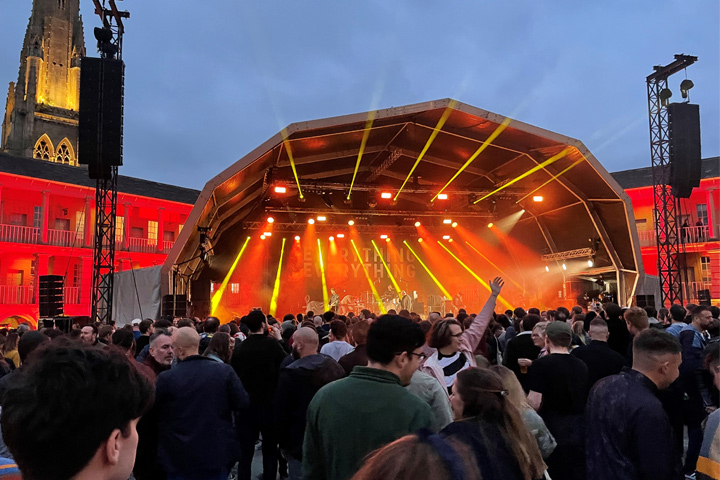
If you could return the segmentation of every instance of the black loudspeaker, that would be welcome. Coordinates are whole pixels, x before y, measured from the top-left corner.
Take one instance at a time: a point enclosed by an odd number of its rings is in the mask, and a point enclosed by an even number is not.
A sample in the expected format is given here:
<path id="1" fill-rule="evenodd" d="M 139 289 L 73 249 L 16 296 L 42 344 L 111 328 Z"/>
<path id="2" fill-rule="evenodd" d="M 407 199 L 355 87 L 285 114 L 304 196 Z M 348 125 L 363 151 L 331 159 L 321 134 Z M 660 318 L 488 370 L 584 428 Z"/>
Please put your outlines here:
<path id="1" fill-rule="evenodd" d="M 699 105 L 684 103 L 673 103 L 668 105 L 670 177 L 669 182 L 674 197 L 681 198 L 689 198 L 694 187 L 699 187 L 701 178 L 701 143 Z"/>
<path id="2" fill-rule="evenodd" d="M 174 313 L 173 310 L 173 295 L 164 295 L 162 299 L 162 315 L 163 317 L 167 315 L 177 317 L 183 317 L 187 316 L 187 297 L 184 295 L 175 295 Z"/>
<path id="3" fill-rule="evenodd" d="M 41 275 L 39 278 L 39 291 L 38 295 L 39 313 L 39 318 L 50 318 L 62 315 L 64 303 L 63 300 L 63 277 L 59 275 Z"/>
<path id="4" fill-rule="evenodd" d="M 654 295 L 636 295 L 636 302 L 637 306 L 643 308 L 647 306 L 655 307 L 655 300 Z"/>
<path id="5" fill-rule="evenodd" d="M 700 305 L 709 306 L 711 306 L 711 297 L 710 290 L 708 289 L 698 290 L 698 301 Z"/>
<path id="6" fill-rule="evenodd" d="M 83 57 L 81 64 L 79 121 L 79 141 L 78 162 L 89 166 L 90 178 L 110 178 L 110 166 L 122 166 L 123 141 L 124 63 L 120 60 Z"/>

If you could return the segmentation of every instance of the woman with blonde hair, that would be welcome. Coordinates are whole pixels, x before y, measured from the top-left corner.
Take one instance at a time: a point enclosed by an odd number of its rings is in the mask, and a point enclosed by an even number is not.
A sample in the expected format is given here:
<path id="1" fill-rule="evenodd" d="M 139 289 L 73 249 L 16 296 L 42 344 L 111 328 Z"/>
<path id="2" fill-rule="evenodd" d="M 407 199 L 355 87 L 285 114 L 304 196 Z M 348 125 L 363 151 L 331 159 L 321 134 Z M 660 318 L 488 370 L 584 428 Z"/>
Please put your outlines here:
<path id="1" fill-rule="evenodd" d="M 535 480 L 543 477 L 546 467 L 534 437 L 525 425 L 518 409 L 508 398 L 509 392 L 504 386 L 501 377 L 491 370 L 472 367 L 458 373 L 451 397 L 451 403 L 456 421 L 444 428 L 441 434 L 467 444 L 473 451 L 483 480 Z"/>
<path id="2" fill-rule="evenodd" d="M 539 415 L 529 404 L 523 389 L 514 373 L 509 369 L 503 366 L 496 365 L 489 368 L 499 375 L 502 380 L 503 386 L 508 392 L 507 400 L 511 403 L 519 410 L 525 425 L 534 437 L 543 458 L 547 458 L 553 451 L 557 445 L 554 438 L 547 428 L 543 420 Z"/>

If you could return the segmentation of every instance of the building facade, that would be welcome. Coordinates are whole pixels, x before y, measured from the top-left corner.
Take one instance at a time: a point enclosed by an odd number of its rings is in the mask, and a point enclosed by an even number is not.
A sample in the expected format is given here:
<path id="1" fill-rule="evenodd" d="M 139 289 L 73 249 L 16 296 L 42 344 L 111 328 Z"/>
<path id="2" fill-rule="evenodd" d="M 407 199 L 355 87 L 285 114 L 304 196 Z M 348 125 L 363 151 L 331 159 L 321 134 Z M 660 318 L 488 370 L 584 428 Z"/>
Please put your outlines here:
<path id="1" fill-rule="evenodd" d="M 710 290 L 712 304 L 720 303 L 720 157 L 713 157 L 702 160 L 702 175 L 700 186 L 694 189 L 690 198 L 680 200 L 679 222 L 681 239 L 684 243 L 683 262 L 686 268 L 686 278 L 683 272 L 684 298 L 686 302 L 698 303 L 701 290 Z M 637 226 L 644 266 L 647 274 L 658 275 L 658 259 L 656 238 L 654 228 L 654 206 L 652 176 L 652 169 L 648 167 L 639 169 L 617 172 L 612 175 L 631 198 Z"/>

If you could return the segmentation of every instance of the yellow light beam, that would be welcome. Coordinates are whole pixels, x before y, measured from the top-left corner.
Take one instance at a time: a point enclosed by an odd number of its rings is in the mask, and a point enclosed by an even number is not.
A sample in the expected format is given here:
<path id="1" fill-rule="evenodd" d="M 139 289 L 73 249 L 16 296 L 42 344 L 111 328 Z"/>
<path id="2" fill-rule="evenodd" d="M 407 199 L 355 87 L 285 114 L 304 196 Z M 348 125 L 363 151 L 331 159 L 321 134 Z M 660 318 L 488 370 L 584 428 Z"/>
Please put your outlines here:
<path id="1" fill-rule="evenodd" d="M 385 268 L 392 283 L 395 288 L 399 298 L 401 299 L 401 290 L 399 286 L 391 272 L 390 268 L 384 259 L 379 249 L 374 240 L 370 240 L 381 261 Z"/>
<path id="2" fill-rule="evenodd" d="M 432 273 L 429 268 L 425 265 L 419 257 L 410 246 L 407 241 L 403 242 L 420 264 L 426 272 L 440 289 L 444 295 L 448 298 L 453 298 L 450 294 L 434 275 Z"/>
<path id="3" fill-rule="evenodd" d="M 220 287 L 213 295 L 211 302 L 211 316 L 215 315 L 216 310 L 232 275 L 249 242 L 251 237 L 248 236 L 245 241 L 242 247 L 235 260 L 223 281 Z"/>
<path id="4" fill-rule="evenodd" d="M 427 142 L 408 174 L 394 198 L 395 202 L 398 198 L 400 193 L 411 177 L 414 171 L 428 150 L 439 133 L 452 112 L 453 109 L 457 103 L 455 100 L 451 100 L 438 122 Z"/>
<path id="5" fill-rule="evenodd" d="M 368 113 L 368 118 L 366 121 L 360 148 L 351 183 L 348 193 L 347 198 L 349 201 L 351 194 L 352 190 L 361 161 L 368 138 L 376 115 L 377 111 L 373 110 Z"/>
<path id="6" fill-rule="evenodd" d="M 367 270 L 357 247 L 353 239 L 351 239 L 351 244 L 361 265 L 364 272 L 369 285 L 373 293 L 373 295 L 378 305 L 379 311 L 383 314 L 387 313 L 381 298 L 375 287 L 373 282 Z"/>
<path id="7" fill-rule="evenodd" d="M 511 118 L 505 118 L 495 130 L 481 145 L 475 152 L 442 188 L 438 192 L 432 199 L 431 201 L 435 201 L 440 193 L 442 193 L 476 158 L 498 137 L 511 122 Z"/>
<path id="8" fill-rule="evenodd" d="M 538 165 L 505 184 L 477 200 L 473 203 L 475 204 L 487 198 L 504 189 L 537 171 L 544 168 L 567 155 L 571 151 L 570 147 L 567 147 L 561 152 Z"/>
<path id="9" fill-rule="evenodd" d="M 289 160 L 298 189 L 299 198 L 304 198 L 301 188 L 295 164 L 291 146 L 287 136 L 289 136 L 286 128 L 283 128 L 282 131 L 283 144 L 287 152 Z"/>
<path id="10" fill-rule="evenodd" d="M 321 270 L 322 288 L 323 300 L 324 310 L 327 311 L 329 310 L 329 298 L 328 294 L 325 273 L 321 245 L 319 237 L 317 240 L 318 250 L 320 269 Z"/>
<path id="11" fill-rule="evenodd" d="M 489 291 L 491 291 L 491 287 L 474 272 L 454 254 L 438 239 L 438 244 L 444 249 L 464 268 L 484 287 Z M 513 307 L 510 303 L 501 296 L 498 296 L 498 300 L 504 305 L 508 308 L 512 309 Z"/>
<path id="12" fill-rule="evenodd" d="M 467 241 L 465 243 L 486 261 L 501 273 L 503 277 L 509 280 L 520 289 L 524 290 L 524 288 L 509 275 L 479 251 L 477 248 Z"/>
<path id="13" fill-rule="evenodd" d="M 577 165 L 586 159 L 582 158 L 573 163 L 569 166 L 557 174 L 553 176 L 545 182 L 521 198 L 515 202 L 517 204 L 542 188 Z"/>
<path id="14" fill-rule="evenodd" d="M 270 305 L 269 314 L 275 317 L 277 309 L 277 301 L 279 294 L 280 283 L 282 262 L 284 254 L 284 250 L 286 242 L 286 238 L 283 238 L 282 243 L 280 259 L 279 259 L 277 272 Z"/>

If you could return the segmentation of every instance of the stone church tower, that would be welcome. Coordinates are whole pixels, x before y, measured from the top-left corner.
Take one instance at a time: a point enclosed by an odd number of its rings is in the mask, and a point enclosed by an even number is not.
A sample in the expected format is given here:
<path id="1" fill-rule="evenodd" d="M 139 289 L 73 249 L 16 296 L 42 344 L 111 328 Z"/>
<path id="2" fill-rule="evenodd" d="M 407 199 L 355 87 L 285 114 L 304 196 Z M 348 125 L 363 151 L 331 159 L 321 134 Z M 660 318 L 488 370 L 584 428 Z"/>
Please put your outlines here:
<path id="1" fill-rule="evenodd" d="M 80 60 L 85 54 L 82 19 L 79 10 L 79 0 L 33 0 L 32 10 L 21 53 L 18 83 L 10 82 L 0 141 L 0 150 L 16 156 L 30 157 L 77 166 L 79 92 L 80 76 Z"/>

